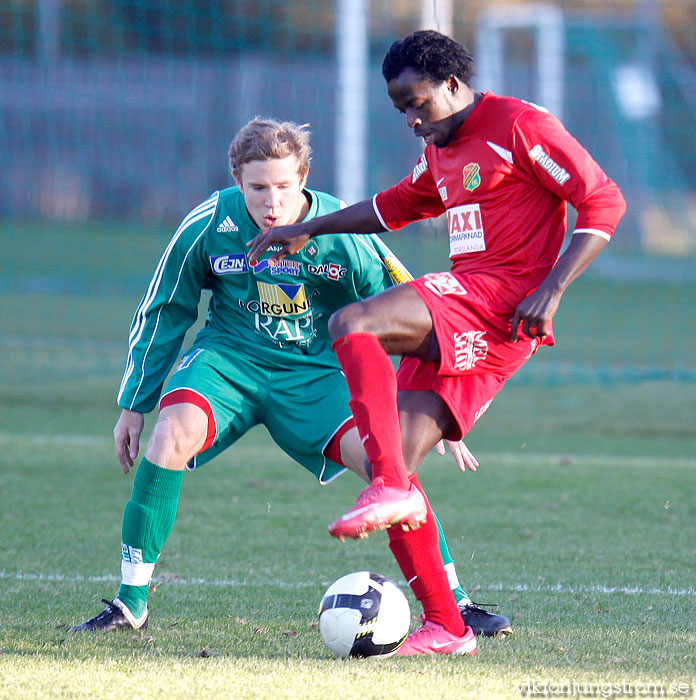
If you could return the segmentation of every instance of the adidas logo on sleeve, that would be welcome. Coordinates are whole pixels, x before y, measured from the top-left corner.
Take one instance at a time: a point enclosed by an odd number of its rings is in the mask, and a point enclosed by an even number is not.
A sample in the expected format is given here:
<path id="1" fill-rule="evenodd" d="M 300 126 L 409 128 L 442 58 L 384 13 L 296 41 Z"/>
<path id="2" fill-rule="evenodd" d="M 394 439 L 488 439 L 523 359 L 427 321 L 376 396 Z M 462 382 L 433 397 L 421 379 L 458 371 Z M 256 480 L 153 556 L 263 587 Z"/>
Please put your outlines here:
<path id="1" fill-rule="evenodd" d="M 221 224 L 219 224 L 216 230 L 218 232 L 236 232 L 239 230 L 237 226 L 228 215 Z"/>

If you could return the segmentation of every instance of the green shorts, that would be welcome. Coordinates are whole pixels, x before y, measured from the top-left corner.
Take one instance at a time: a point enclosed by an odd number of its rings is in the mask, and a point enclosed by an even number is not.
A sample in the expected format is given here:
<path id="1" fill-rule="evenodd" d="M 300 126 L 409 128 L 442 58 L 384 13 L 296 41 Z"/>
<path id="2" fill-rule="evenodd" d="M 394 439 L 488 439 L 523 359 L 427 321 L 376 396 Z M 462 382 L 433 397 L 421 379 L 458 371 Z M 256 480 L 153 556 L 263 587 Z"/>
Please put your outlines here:
<path id="1" fill-rule="evenodd" d="M 186 354 L 170 378 L 160 401 L 160 407 L 185 402 L 197 404 L 208 414 L 209 428 L 207 439 L 201 451 L 187 466 L 192 470 L 209 461 L 242 437 L 249 429 L 258 424 L 265 425 L 274 441 L 283 451 L 316 476 L 321 484 L 327 483 L 344 471 L 344 467 L 324 457 L 323 451 L 344 422 L 350 419 L 349 394 L 343 374 L 338 368 L 309 363 L 304 355 L 299 362 L 292 354 L 287 353 L 282 357 L 283 363 L 262 361 L 257 352 L 253 355 L 225 348 L 194 348 Z"/>

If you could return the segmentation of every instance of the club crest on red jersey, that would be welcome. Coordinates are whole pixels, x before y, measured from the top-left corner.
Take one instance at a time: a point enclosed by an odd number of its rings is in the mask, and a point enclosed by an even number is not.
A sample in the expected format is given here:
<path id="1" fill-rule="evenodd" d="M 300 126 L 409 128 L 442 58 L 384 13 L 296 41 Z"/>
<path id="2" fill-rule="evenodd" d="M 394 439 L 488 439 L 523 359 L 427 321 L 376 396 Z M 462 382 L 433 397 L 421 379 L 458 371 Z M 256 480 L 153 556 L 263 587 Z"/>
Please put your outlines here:
<path id="1" fill-rule="evenodd" d="M 481 183 L 480 171 L 480 167 L 478 163 L 470 163 L 465 165 L 462 172 L 463 178 L 463 185 L 466 190 L 471 191 L 475 190 Z"/>

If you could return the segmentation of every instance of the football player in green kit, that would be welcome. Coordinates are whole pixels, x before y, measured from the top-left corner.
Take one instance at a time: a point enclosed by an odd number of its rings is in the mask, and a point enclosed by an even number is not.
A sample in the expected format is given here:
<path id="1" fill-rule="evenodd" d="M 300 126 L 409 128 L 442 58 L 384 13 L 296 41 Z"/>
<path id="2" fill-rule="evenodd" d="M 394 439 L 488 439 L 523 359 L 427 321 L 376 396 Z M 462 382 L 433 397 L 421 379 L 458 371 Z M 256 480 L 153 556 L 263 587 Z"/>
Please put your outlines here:
<path id="1" fill-rule="evenodd" d="M 348 391 L 326 327 L 333 311 L 412 278 L 391 251 L 377 236 L 323 236 L 277 265 L 269 265 L 268 258 L 249 265 L 246 242 L 264 229 L 310 219 L 342 208 L 340 199 L 305 188 L 310 162 L 309 131 L 295 123 L 256 118 L 240 130 L 229 147 L 230 165 L 237 186 L 215 192 L 186 216 L 163 253 L 148 288 L 137 309 L 130 329 L 128 359 L 117 400 L 122 412 L 114 430 L 116 456 L 127 474 L 138 454 L 145 415 L 159 405 L 158 417 L 124 510 L 122 530 L 122 581 L 117 595 L 100 614 L 71 630 L 144 629 L 148 623 L 147 593 L 157 558 L 173 526 L 185 468 L 195 469 L 226 449 L 255 425 L 263 423 L 281 449 L 326 484 L 348 467 L 369 483 L 364 451 L 350 411 Z M 472 604 L 459 584 L 441 528 L 441 551 L 453 591 L 468 625 L 489 636 L 510 633 L 510 621 Z M 163 385 L 178 355 L 186 332 L 196 320 L 202 289 L 211 290 L 207 320 L 162 391 Z M 451 443 L 452 452 L 460 469 L 476 469 L 476 461 L 462 443 Z"/>

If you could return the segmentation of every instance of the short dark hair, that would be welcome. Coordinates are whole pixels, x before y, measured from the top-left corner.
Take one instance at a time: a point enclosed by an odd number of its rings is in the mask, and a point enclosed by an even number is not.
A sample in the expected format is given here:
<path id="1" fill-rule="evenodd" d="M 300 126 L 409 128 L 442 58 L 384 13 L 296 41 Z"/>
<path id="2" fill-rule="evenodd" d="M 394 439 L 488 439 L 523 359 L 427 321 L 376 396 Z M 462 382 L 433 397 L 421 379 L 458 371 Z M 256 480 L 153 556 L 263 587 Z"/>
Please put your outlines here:
<path id="1" fill-rule="evenodd" d="M 387 82 L 398 77 L 405 69 L 411 68 L 430 82 L 435 83 L 443 82 L 453 75 L 470 87 L 474 71 L 474 58 L 464 45 L 434 30 L 420 30 L 392 44 L 383 60 L 382 73 Z"/>

